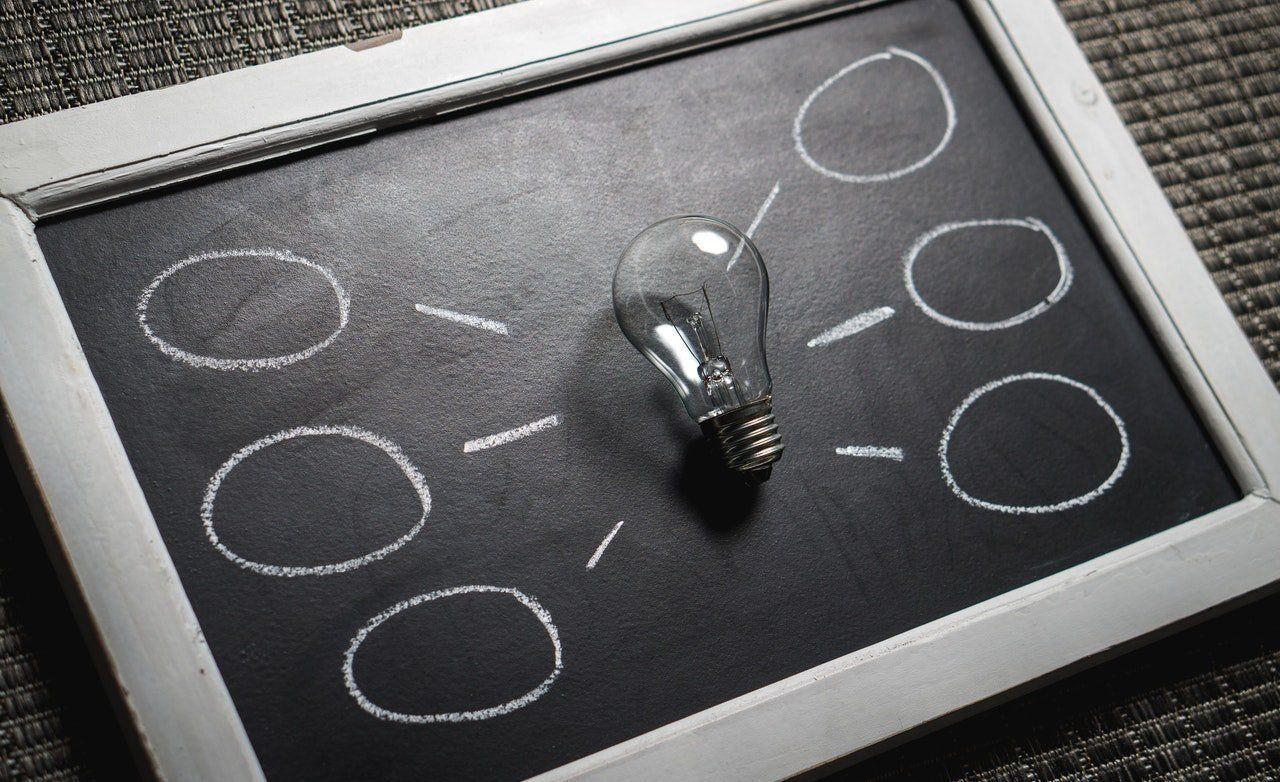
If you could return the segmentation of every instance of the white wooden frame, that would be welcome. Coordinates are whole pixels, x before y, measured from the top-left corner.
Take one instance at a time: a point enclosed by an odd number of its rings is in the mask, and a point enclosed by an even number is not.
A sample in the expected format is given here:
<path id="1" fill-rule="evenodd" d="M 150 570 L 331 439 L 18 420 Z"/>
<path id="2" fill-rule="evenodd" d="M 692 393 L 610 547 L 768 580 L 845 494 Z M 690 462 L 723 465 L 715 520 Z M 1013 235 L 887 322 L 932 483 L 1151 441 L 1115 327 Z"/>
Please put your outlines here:
<path id="1" fill-rule="evenodd" d="M 0 389 L 17 446 L 48 517 L 45 532 L 78 594 L 149 763 L 166 779 L 256 779 L 262 773 L 165 548 L 34 235 L 34 220 L 303 148 L 858 5 L 855 0 L 660 0 L 623 4 L 573 0 L 532 1 L 413 29 L 386 45 L 328 50 L 0 127 Z M 1051 0 L 963 0 L 1053 156 L 1246 495 L 1228 507 L 549 772 L 544 777 L 764 779 L 797 775 L 963 710 L 1280 581 L 1280 506 L 1272 496 L 1280 480 L 1280 395 L 1270 382 Z"/>

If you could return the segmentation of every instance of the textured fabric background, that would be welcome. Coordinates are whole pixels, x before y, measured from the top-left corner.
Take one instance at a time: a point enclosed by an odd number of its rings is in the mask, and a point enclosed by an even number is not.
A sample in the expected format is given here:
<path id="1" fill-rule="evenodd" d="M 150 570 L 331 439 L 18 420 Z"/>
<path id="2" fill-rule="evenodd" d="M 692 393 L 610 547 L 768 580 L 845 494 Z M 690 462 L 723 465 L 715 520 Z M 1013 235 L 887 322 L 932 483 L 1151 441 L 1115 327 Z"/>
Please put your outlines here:
<path id="1" fill-rule="evenodd" d="M 1273 379 L 1280 376 L 1280 0 L 1058 0 L 1063 12 L 1183 220 L 1200 254 Z M 845 779 L 1085 780 L 1280 779 L 1280 598 L 1269 598 L 875 758 L 839 775 Z M 0 121 L 11 121 L 183 81 L 511 2 L 507 0 L 235 0 L 221 4 L 208 0 L 0 0 Z M 0 517 L 0 780 L 123 779 L 133 774 L 103 692 L 24 507 L 11 499 Z M 13 476 L 0 472 L 0 496 L 12 495 Z"/>
<path id="2" fill-rule="evenodd" d="M 1186 226 L 1202 258 L 1272 376 L 1280 382 L 1280 252 L 1280 66 L 1280 2 L 1258 0 L 1061 0 L 1060 6 L 1095 69 Z"/>
<path id="3" fill-rule="evenodd" d="M 160 87 L 318 49 L 377 36 L 387 32 L 502 5 L 515 0 L 430 0 L 414 2 L 375 0 L 117 0 L 0 0 L 0 108 L 4 122 Z"/>

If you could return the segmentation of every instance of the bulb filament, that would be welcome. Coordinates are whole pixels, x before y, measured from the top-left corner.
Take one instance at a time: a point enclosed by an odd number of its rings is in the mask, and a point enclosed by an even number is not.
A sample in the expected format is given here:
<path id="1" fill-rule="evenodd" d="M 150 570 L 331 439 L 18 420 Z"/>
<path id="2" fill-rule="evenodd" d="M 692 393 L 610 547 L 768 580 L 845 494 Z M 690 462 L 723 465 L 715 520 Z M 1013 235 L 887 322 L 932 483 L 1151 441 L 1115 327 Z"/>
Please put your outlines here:
<path id="1" fill-rule="evenodd" d="M 699 363 L 698 371 L 706 392 L 718 408 L 734 407 L 740 405 L 741 401 L 731 363 L 724 355 L 712 312 L 705 283 L 699 290 L 673 296 L 662 303 L 664 314 L 681 336 L 686 346 Z"/>

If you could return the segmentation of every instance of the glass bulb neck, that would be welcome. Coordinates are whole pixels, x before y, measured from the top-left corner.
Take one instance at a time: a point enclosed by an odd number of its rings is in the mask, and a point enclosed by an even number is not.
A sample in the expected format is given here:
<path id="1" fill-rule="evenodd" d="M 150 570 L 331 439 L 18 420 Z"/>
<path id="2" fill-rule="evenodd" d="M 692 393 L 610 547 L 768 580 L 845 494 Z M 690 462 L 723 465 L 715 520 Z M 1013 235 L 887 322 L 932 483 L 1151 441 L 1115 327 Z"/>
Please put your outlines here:
<path id="1" fill-rule="evenodd" d="M 726 466 L 752 483 L 759 483 L 768 479 L 774 462 L 781 458 L 784 447 L 773 412 L 771 395 L 727 410 L 700 422 L 704 434 L 715 443 Z"/>

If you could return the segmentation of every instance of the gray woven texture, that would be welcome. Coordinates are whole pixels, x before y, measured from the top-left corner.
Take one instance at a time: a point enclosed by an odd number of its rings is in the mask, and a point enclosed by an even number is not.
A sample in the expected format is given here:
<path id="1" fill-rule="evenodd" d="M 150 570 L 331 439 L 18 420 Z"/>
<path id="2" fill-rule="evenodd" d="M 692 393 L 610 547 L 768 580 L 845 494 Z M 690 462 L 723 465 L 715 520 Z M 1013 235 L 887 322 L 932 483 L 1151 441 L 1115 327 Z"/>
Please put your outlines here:
<path id="1" fill-rule="evenodd" d="M 1274 380 L 1280 381 L 1280 134 L 1280 3 L 1257 0 L 1063 0 L 1059 5 L 1182 220 L 1206 264 Z"/>
<path id="2" fill-rule="evenodd" d="M 438 0 L 390 2 L 383 0 L 243 0 L 102 0 L 83 2 L 72 0 L 0 0 L 0 118 L 9 121 L 165 86 L 313 50 L 377 36 L 387 32 L 510 3 L 515 0 Z"/>
<path id="3" fill-rule="evenodd" d="M 1060 6 L 1186 226 L 1200 254 L 1272 377 L 1280 381 L 1280 6 L 1280 0 L 1059 0 Z M 1280 599 L 1272 598 L 869 761 L 840 776 L 848 778 L 1006 780 L 1280 779 Z M 514 0 L 409 1 L 367 0 L 99 0 L 95 2 L 0 0 L 0 121 L 11 121 L 164 86 L 497 5 Z M 16 503 L 0 519 L 0 780 L 122 779 L 130 769 L 102 692 L 26 515 Z"/>

